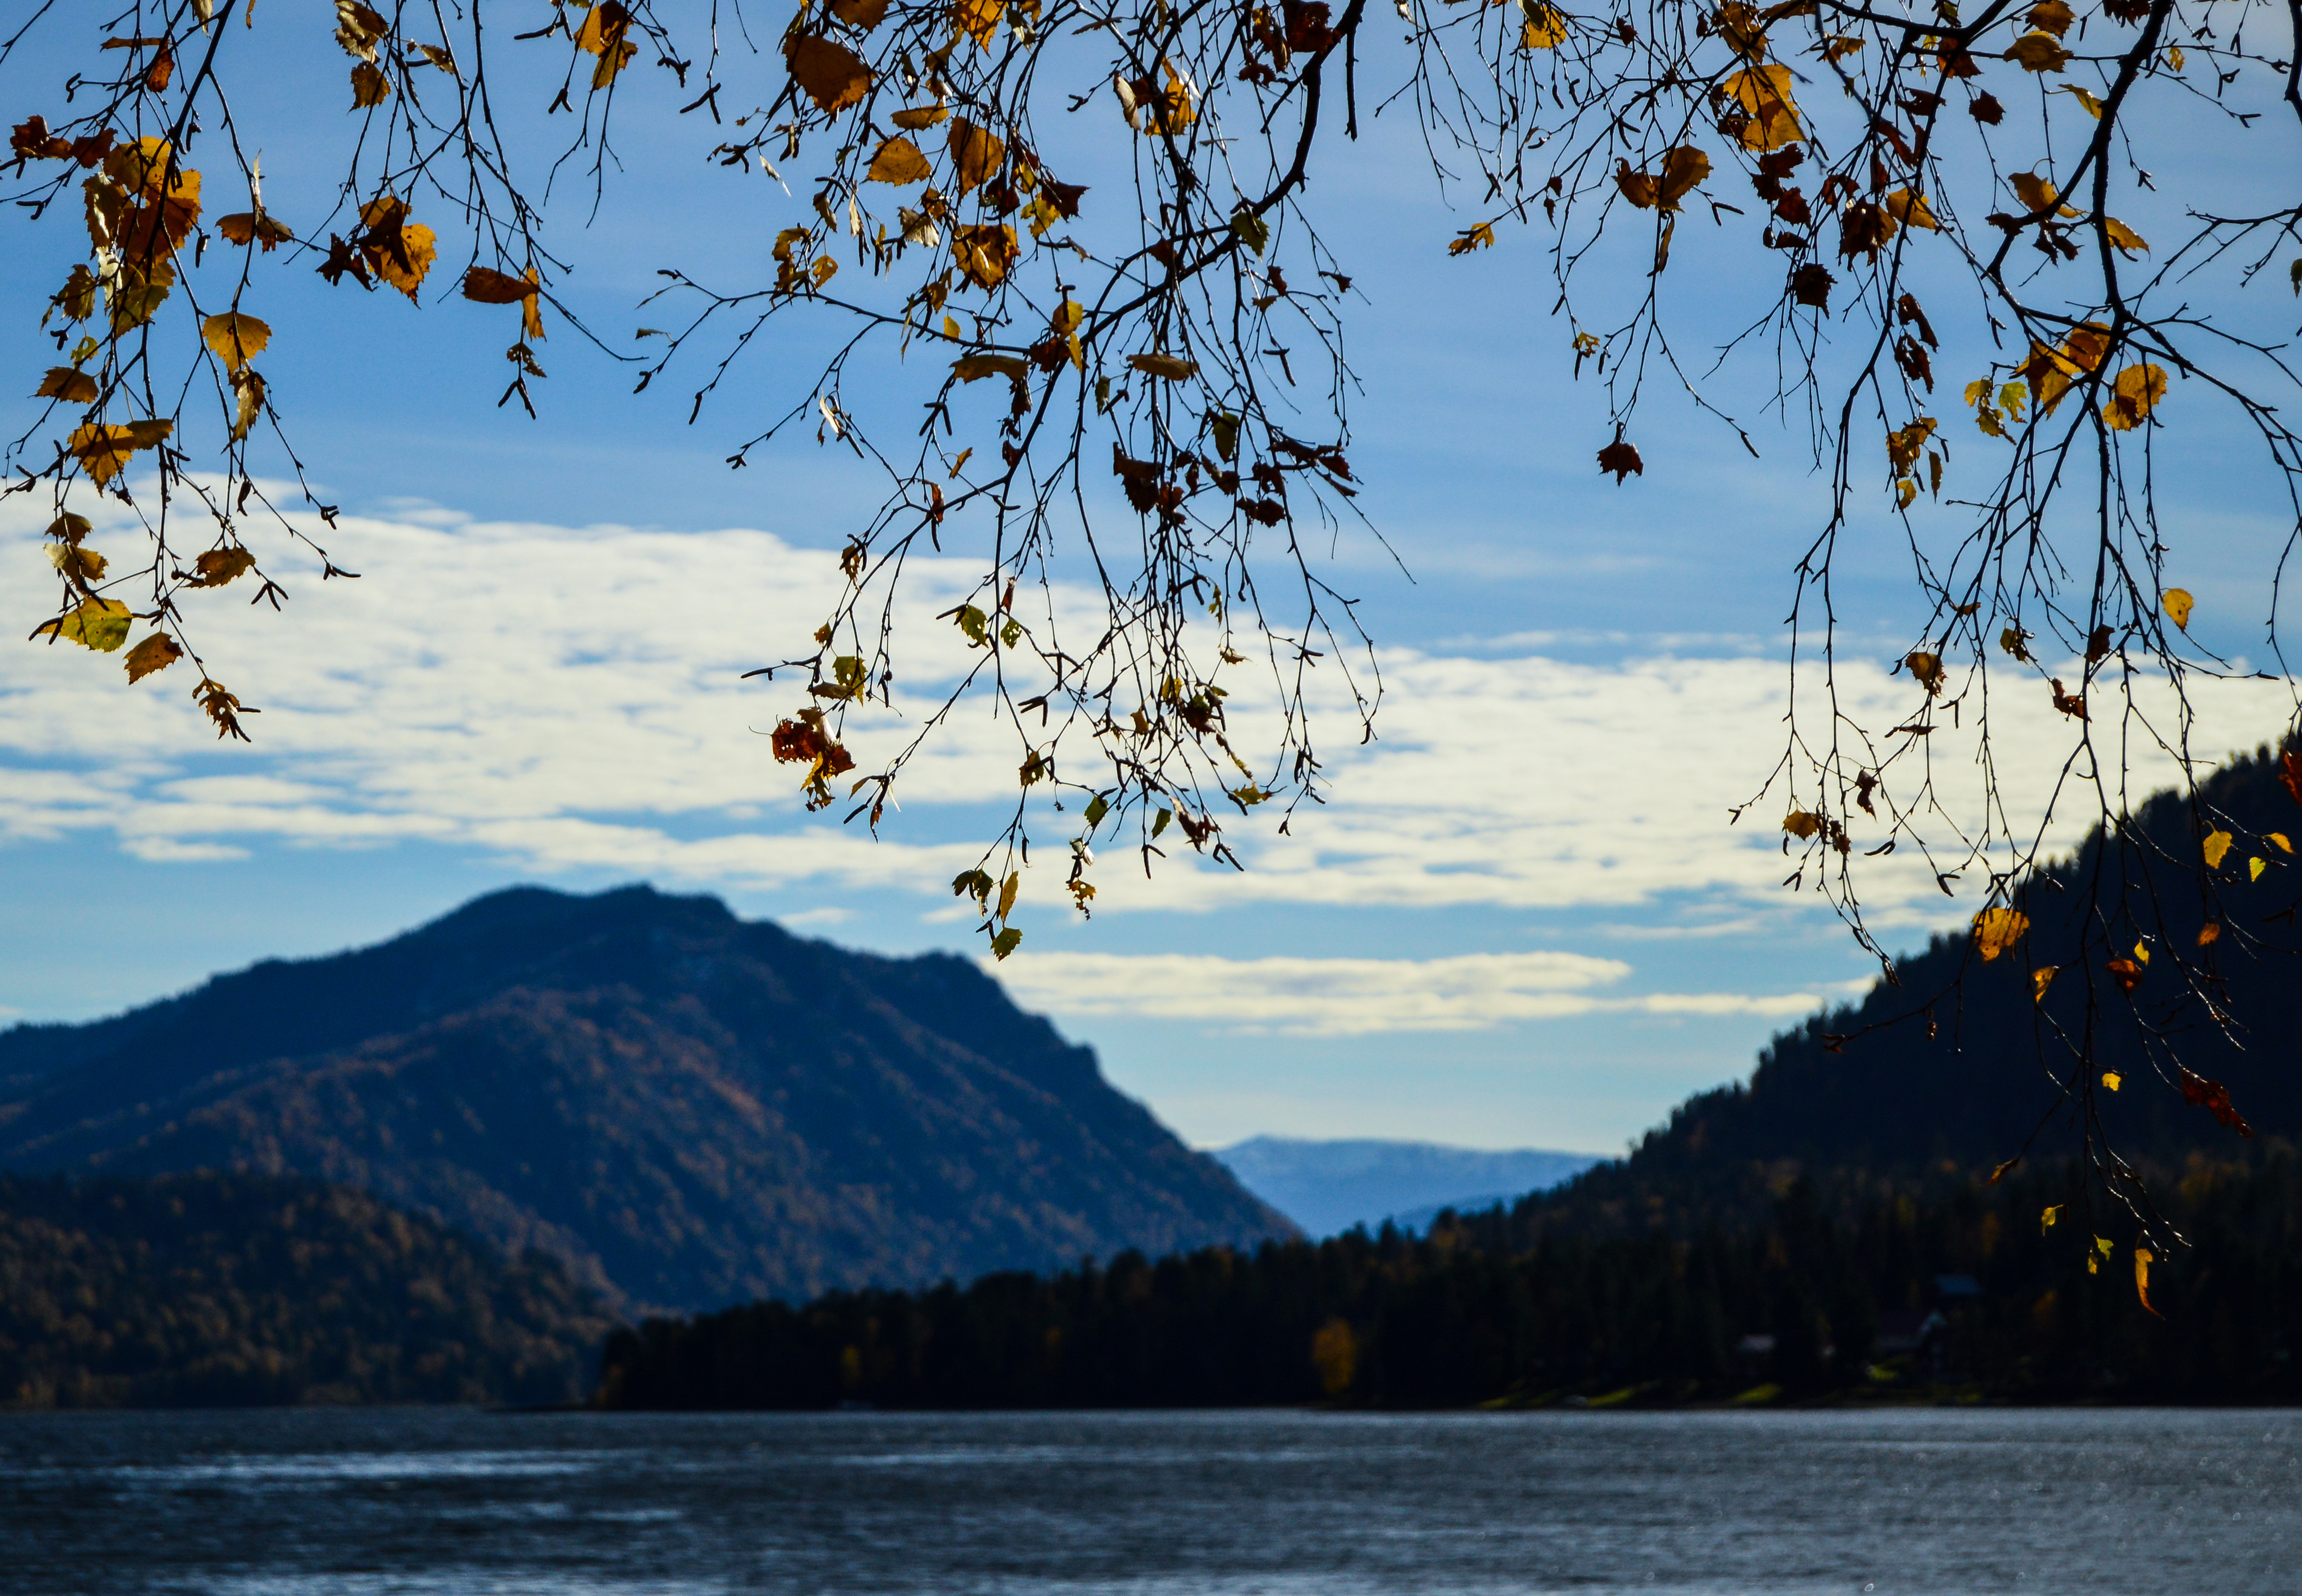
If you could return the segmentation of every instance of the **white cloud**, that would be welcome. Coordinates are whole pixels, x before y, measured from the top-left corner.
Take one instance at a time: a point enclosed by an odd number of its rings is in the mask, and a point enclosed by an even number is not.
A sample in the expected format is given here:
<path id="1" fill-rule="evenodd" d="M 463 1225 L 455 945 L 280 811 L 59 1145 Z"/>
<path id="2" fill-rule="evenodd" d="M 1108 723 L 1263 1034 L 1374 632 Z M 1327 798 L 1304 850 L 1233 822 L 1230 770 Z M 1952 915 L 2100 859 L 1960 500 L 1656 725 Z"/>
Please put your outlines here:
<path id="1" fill-rule="evenodd" d="M 1619 961 L 1563 952 L 1473 954 L 1423 960 L 1278 957 L 1237 960 L 1202 954 L 1022 953 L 986 966 L 1023 1005 L 1078 1021 L 1124 1018 L 1192 1021 L 1228 1029 L 1322 1036 L 1483 1029 L 1515 1022 L 1613 1012 L 1670 1016 L 1791 1015 L 1811 1012 L 1826 1000 L 1814 992 L 1752 995 L 1735 994 L 1653 994 L 1612 996 L 1598 992 L 1632 975 L 1632 966 Z"/>
<path id="2" fill-rule="evenodd" d="M 197 611 L 210 669 L 261 708 L 256 748 L 217 744 L 187 697 L 189 665 L 127 688 L 113 659 L 65 646 L 0 650 L 0 839 L 103 832 L 147 860 L 225 858 L 259 840 L 323 848 L 374 847 L 413 837 L 488 849 L 525 872 L 590 867 L 704 886 L 910 888 L 947 906 L 945 884 L 978 854 L 983 806 L 1013 793 L 1015 745 L 988 714 L 955 715 L 908 778 L 884 840 L 800 811 L 791 769 L 773 763 L 762 731 L 791 701 L 785 687 L 741 682 L 741 672 L 785 655 L 828 609 L 841 581 L 832 557 L 744 529 L 680 533 L 465 522 L 451 514 L 412 511 L 399 520 L 345 517 L 332 538 L 365 573 L 356 583 L 290 576 L 285 614 L 220 601 Z M 1724 646 L 1715 653 L 1585 663 L 1526 654 L 1387 652 L 1377 741 L 1327 750 L 1331 803 L 1299 810 L 1283 839 L 1264 820 L 1232 817 L 1225 833 L 1251 868 L 1242 874 L 1180 858 L 1145 881 L 1126 843 L 1105 850 L 1097 911 L 1275 903 L 1541 909 L 1698 902 L 1719 922 L 1786 903 L 1779 820 L 1792 795 L 1778 785 L 1734 827 L 1728 812 L 1764 786 L 1785 738 L 1784 666 Z M 1994 704 L 2002 785 L 2012 814 L 2042 809 L 2079 729 L 2028 685 Z M 1888 790 L 1906 802 L 1929 782 L 1953 823 L 1970 827 L 1981 794 L 1971 735 L 1944 730 L 1887 768 Z M 1972 910 L 1937 891 L 1931 862 L 1906 844 L 1895 857 L 1862 862 L 1865 901 L 1881 923 L 1938 924 Z M 2208 717 L 2199 746 L 2218 752 L 2276 735 L 2292 706 L 2286 683 L 2241 682 L 2195 688 Z M 922 636 L 903 679 L 920 695 L 963 659 L 955 629 L 924 620 L 967 588 L 965 566 L 928 559 L 913 569 Z M 1840 667 L 1837 705 L 1862 725 L 1890 726 L 1911 714 L 1916 686 L 1864 659 Z M 0 573 L 11 591 L 32 591 L 46 570 L 35 521 L 0 508 Z M 880 714 L 850 737 L 867 766 L 915 724 Z M 1332 662 L 1324 670 L 1325 739 L 1349 743 L 1348 701 Z M 1232 700 L 1234 743 L 1256 747 L 1257 691 L 1245 681 Z M 1041 869 L 1026 882 L 1026 898 L 1055 913 L 1062 871 Z M 2173 770 L 2138 743 L 2138 792 Z M 2053 836 L 2071 842 L 2092 811 L 2079 808 Z M 2104 739 L 2122 732 L 2105 709 L 2093 728 Z"/>

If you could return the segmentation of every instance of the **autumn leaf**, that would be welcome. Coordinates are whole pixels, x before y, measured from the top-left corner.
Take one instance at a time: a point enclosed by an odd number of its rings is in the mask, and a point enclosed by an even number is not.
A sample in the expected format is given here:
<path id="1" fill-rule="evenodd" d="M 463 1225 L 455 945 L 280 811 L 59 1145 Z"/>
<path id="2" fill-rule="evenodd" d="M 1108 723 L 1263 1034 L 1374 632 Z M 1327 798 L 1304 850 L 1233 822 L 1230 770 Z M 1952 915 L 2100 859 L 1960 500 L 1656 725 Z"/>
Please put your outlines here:
<path id="1" fill-rule="evenodd" d="M 265 380 L 251 368 L 244 367 L 230 376 L 236 399 L 235 416 L 231 434 L 234 441 L 243 441 L 262 412 L 265 391 Z"/>
<path id="2" fill-rule="evenodd" d="M 2121 958 L 2109 961 L 2105 965 L 2105 972 L 2111 975 L 2122 992 L 2130 994 L 2138 988 L 2143 978 L 2142 967 L 2133 960 Z"/>
<path id="3" fill-rule="evenodd" d="M 1598 451 L 1598 465 L 1602 473 L 1612 472 L 1617 475 L 1618 485 L 1631 474 L 1643 474 L 1642 461 L 1636 448 L 1626 440 L 1619 437 Z"/>
<path id="4" fill-rule="evenodd" d="M 834 15 L 843 23 L 867 33 L 876 29 L 885 18 L 889 0 L 832 0 L 831 8 Z"/>
<path id="5" fill-rule="evenodd" d="M 870 69 L 859 56 L 834 41 L 816 35 L 794 35 L 786 46 L 786 58 L 791 76 L 825 113 L 835 113 L 861 101 L 873 79 Z"/>
<path id="6" fill-rule="evenodd" d="M 987 290 L 996 287 L 1017 256 L 1018 247 L 1013 227 L 1002 223 L 979 223 L 954 228 L 954 263 L 970 284 Z"/>
<path id="7" fill-rule="evenodd" d="M 2105 216 L 2103 225 L 2109 242 L 2130 259 L 2138 253 L 2147 253 L 2149 248 L 2146 241 L 2129 226 L 2116 219 Z"/>
<path id="8" fill-rule="evenodd" d="M 2165 591 L 2162 597 L 2162 605 L 2166 614 L 2181 629 L 2187 632 L 2188 623 L 2194 608 L 2193 596 L 2185 589 L 2172 588 Z"/>
<path id="9" fill-rule="evenodd" d="M 2209 869 L 2219 869 L 2231 850 L 2234 840 L 2231 833 L 2218 829 L 2208 834 L 2203 840 L 2201 846 L 2203 860 Z"/>
<path id="10" fill-rule="evenodd" d="M 159 447 L 173 428 L 171 421 L 146 421 L 122 424 L 88 423 L 74 431 L 66 443 L 69 452 L 80 460 L 94 483 L 100 488 L 122 472 L 135 451 Z"/>
<path id="11" fill-rule="evenodd" d="M 126 603 L 91 597 L 68 615 L 45 624 L 33 634 L 35 640 L 44 634 L 83 645 L 94 651 L 107 652 L 117 651 L 125 642 L 133 619 Z"/>
<path id="12" fill-rule="evenodd" d="M 2057 206 L 2058 192 L 2053 184 L 2034 172 L 2020 172 L 2010 174 L 2007 181 L 2026 209 L 2026 214 L 2036 214 L 2054 209 L 2063 217 L 2074 217 L 2079 214 L 2067 206 Z"/>
<path id="13" fill-rule="evenodd" d="M 1004 161 L 1005 147 L 996 136 L 962 117 L 953 120 L 946 144 L 955 168 L 955 195 L 962 196 L 996 178 Z"/>
<path id="14" fill-rule="evenodd" d="M 2117 1093 L 2122 1083 L 2122 1076 L 2117 1072 L 2105 1071 L 2101 1078 L 2101 1083 L 2108 1090 Z"/>
<path id="15" fill-rule="evenodd" d="M 1728 75 L 1720 84 L 1718 92 L 1737 109 L 1729 115 L 1742 123 L 1733 133 L 1746 149 L 1757 152 L 1774 151 L 1804 136 L 1791 92 L 1793 78 L 1790 69 L 1779 64 L 1753 65 Z"/>
<path id="16" fill-rule="evenodd" d="M 979 47 L 988 49 L 1004 11 L 1003 0 L 954 0 L 954 21 L 959 31 L 973 38 Z"/>
<path id="17" fill-rule="evenodd" d="M 2063 37 L 2075 19 L 2074 14 L 2064 0 L 2042 0 L 2029 10 L 2027 19 L 2031 28 L 2047 32 L 2057 38 Z"/>
<path id="18" fill-rule="evenodd" d="M 1019 928 L 1009 927 L 1003 929 L 991 938 L 989 945 L 996 959 L 1003 961 L 1013 952 L 1021 940 L 1021 933 Z"/>
<path id="19" fill-rule="evenodd" d="M 1937 428 L 1935 418 L 1920 416 L 1914 418 L 1907 426 L 1887 433 L 1886 441 L 1891 466 L 1896 475 L 1906 474 L 1915 463 L 1928 441 Z"/>
<path id="20" fill-rule="evenodd" d="M 233 737 L 244 742 L 249 740 L 239 724 L 239 714 L 257 712 L 246 707 L 221 684 L 204 677 L 193 691 L 192 695 L 216 728 L 218 738 Z"/>
<path id="21" fill-rule="evenodd" d="M 2218 942 L 2222 932 L 2222 928 L 2219 922 L 2208 921 L 2204 924 L 2197 934 L 2196 945 L 2202 948 L 2214 945 Z"/>
<path id="22" fill-rule="evenodd" d="M 1028 374 L 1029 365 L 1022 357 L 984 354 L 967 356 L 954 363 L 953 371 L 960 382 L 966 384 L 988 376 L 1002 375 L 1021 380 Z"/>
<path id="23" fill-rule="evenodd" d="M 391 82 L 378 67 L 362 61 L 351 69 L 349 80 L 353 93 L 352 108 L 356 110 L 375 106 L 389 97 L 393 91 Z"/>
<path id="24" fill-rule="evenodd" d="M 2148 1272 L 2150 1264 L 2154 1261 L 2154 1256 L 2148 1248 L 2138 1246 L 2133 1252 L 2134 1278 L 2138 1298 L 2142 1306 L 2155 1316 L 2163 1318 L 2151 1304 L 2147 1296 Z"/>
<path id="25" fill-rule="evenodd" d="M 338 21 L 335 37 L 340 45 L 347 53 L 365 63 L 373 63 L 377 59 L 378 46 L 389 31 L 389 24 L 378 13 L 355 0 L 335 0 L 334 8 Z"/>
<path id="26" fill-rule="evenodd" d="M 631 13 L 618 0 L 606 0 L 590 9 L 576 39 L 577 49 L 599 57 L 590 84 L 594 91 L 606 89 L 637 53 L 637 45 L 627 38 L 632 21 Z"/>
<path id="27" fill-rule="evenodd" d="M 1971 927 L 1972 942 L 1979 957 L 1986 962 L 1992 962 L 2015 946 L 2027 933 L 2029 924 L 2027 914 L 2008 906 L 1987 909 L 1975 916 Z"/>
<path id="28" fill-rule="evenodd" d="M 99 395 L 98 385 L 94 379 L 71 366 L 55 366 L 47 370 L 33 397 L 58 399 L 68 404 L 83 405 L 93 403 Z"/>
<path id="29" fill-rule="evenodd" d="M 129 680 L 131 685 L 146 676 L 163 669 L 182 656 L 182 651 L 173 639 L 163 633 L 151 635 L 129 651 L 124 663 Z"/>
<path id="30" fill-rule="evenodd" d="M 2043 31 L 2033 31 L 2023 36 L 2004 53 L 2004 58 L 2016 63 L 2033 73 L 2060 72 L 2068 63 L 2071 55 L 2052 34 Z"/>
<path id="31" fill-rule="evenodd" d="M 949 109 L 942 105 L 898 110 L 891 114 L 890 121 L 898 129 L 913 131 L 920 130 L 939 123 L 949 115 Z"/>
<path id="32" fill-rule="evenodd" d="M 231 243 L 240 246 L 258 242 L 265 252 L 269 253 L 282 243 L 293 241 L 293 231 L 265 212 L 246 212 L 229 214 L 217 219 L 216 225 L 219 232 Z"/>
<path id="33" fill-rule="evenodd" d="M 1495 239 L 1491 223 L 1481 223 L 1464 231 L 1447 246 L 1449 256 L 1463 256 L 1479 248 L 1494 247 Z"/>
<path id="34" fill-rule="evenodd" d="M 2054 966 L 2042 966 L 2033 971 L 2034 1003 L 2042 1004 L 2059 967 Z"/>
<path id="35" fill-rule="evenodd" d="M 1528 51 L 1557 48 L 1567 38 L 1567 18 L 1557 8 L 1547 4 L 1538 4 L 1527 12 L 1519 37 L 1520 47 Z"/>
<path id="36" fill-rule="evenodd" d="M 194 575 L 187 580 L 187 585 L 202 588 L 224 586 L 254 567 L 256 556 L 249 550 L 240 546 L 203 552 L 196 560 Z"/>
<path id="37" fill-rule="evenodd" d="M 1797 303 L 1827 311 L 1828 293 L 1836 279 L 1819 262 L 1809 262 L 1798 267 L 1789 280 L 1790 291 Z"/>
<path id="38" fill-rule="evenodd" d="M 388 193 L 362 206 L 360 215 L 365 230 L 358 240 L 359 251 L 368 269 L 415 301 L 421 284 L 436 255 L 436 238 L 431 228 L 407 221 L 408 208 L 405 202 Z"/>
<path id="39" fill-rule="evenodd" d="M 2164 369 L 2148 363 L 2125 368 L 2113 381 L 2112 393 L 2101 409 L 2105 423 L 2112 430 L 2131 430 L 2140 424 L 2167 391 L 2168 381 Z"/>
<path id="40" fill-rule="evenodd" d="M 2265 839 L 2282 853 L 2291 855 L 2295 851 L 2293 844 L 2284 834 L 2277 832 L 2265 834 Z"/>
<path id="41" fill-rule="evenodd" d="M 2041 1220 L 2041 1231 L 2042 1235 L 2054 1227 L 2066 1208 L 2066 1205 L 2055 1205 L 2046 1207 L 2042 1212 Z"/>
<path id="42" fill-rule="evenodd" d="M 1925 231 L 1939 231 L 1940 226 L 1923 197 L 1906 187 L 1894 191 L 1886 197 L 1883 206 L 1887 214 L 1904 225 Z"/>
<path id="43" fill-rule="evenodd" d="M 2242 1138 L 2252 1139 L 2256 1132 L 2232 1105 L 2228 1090 L 2222 1083 L 2201 1077 L 2185 1067 L 2180 1071 L 2180 1087 L 2185 1105 L 2205 1107 L 2223 1128 L 2236 1130 Z"/>
<path id="44" fill-rule="evenodd" d="M 1148 375 L 1173 381 L 1184 380 L 1197 374 L 1199 368 L 1197 363 L 1163 353 L 1129 355 L 1127 363 L 1130 366 Z"/>
<path id="45" fill-rule="evenodd" d="M 2094 119 L 2100 120 L 2105 106 L 2096 96 L 2083 87 L 2074 84 L 2062 86 L 2063 90 L 2072 96 Z"/>
<path id="46" fill-rule="evenodd" d="M 1786 815 L 1781 828 L 1786 833 L 1802 840 L 1811 839 L 1821 831 L 1823 824 L 1821 817 L 1812 812 L 1794 809 Z"/>
<path id="47" fill-rule="evenodd" d="M 203 340 L 230 371 L 238 371 L 266 347 L 272 332 L 266 323 L 256 318 L 233 311 L 210 316 L 203 323 Z"/>
<path id="48" fill-rule="evenodd" d="M 2302 804 L 2302 753 L 2289 751 L 2281 753 L 2277 775 L 2280 783 L 2297 804 Z"/>
<path id="49" fill-rule="evenodd" d="M 865 181 L 903 186 L 925 181 L 932 175 L 932 168 L 927 158 L 909 139 L 897 136 L 884 140 L 875 153 L 865 175 Z"/>

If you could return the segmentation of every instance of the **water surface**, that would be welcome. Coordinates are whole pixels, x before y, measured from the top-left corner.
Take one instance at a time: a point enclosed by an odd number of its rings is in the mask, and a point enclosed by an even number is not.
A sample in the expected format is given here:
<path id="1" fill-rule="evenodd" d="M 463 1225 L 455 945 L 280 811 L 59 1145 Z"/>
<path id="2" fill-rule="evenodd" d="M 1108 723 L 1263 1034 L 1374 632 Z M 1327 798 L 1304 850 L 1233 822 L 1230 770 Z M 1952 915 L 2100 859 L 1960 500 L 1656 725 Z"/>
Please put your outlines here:
<path id="1" fill-rule="evenodd" d="M 1347 1415 L 1286 1412 L 1112 1415 L 525 1415 L 407 1410 L 0 1415 L 0 1590 L 27 1593 L 196 1592 L 218 1596 L 660 1596 L 757 1592 L 777 1596 L 1524 1596 L 1544 1592 L 1854 1592 L 2289 1593 L 2302 1587 L 2302 1413 L 2166 1410 Z"/>

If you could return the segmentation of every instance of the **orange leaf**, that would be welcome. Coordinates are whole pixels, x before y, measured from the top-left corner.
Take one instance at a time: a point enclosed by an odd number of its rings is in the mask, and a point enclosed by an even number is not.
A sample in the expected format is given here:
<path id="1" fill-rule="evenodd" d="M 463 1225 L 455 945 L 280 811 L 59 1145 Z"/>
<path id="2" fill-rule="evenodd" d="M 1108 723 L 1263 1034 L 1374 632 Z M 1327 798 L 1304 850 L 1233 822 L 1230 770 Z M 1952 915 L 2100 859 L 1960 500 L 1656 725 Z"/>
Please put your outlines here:
<path id="1" fill-rule="evenodd" d="M 873 80 L 870 67 L 858 56 L 834 40 L 805 34 L 794 36 L 786 46 L 786 62 L 791 76 L 825 113 L 835 113 L 861 101 Z"/>

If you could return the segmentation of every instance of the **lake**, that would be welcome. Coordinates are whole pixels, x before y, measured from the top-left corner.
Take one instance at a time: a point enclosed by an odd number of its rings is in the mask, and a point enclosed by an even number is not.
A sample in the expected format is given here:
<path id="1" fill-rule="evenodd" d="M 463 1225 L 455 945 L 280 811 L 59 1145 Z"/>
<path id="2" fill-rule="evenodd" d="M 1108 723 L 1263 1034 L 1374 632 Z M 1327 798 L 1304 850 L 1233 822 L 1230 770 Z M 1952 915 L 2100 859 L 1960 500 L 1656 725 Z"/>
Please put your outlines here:
<path id="1" fill-rule="evenodd" d="M 238 1596 L 588 1596 L 744 1592 L 945 1596 L 1371 1596 L 1392 1592 L 1878 1592 L 2287 1593 L 2302 1586 L 2302 1414 L 2286 1411 L 1961 1411 L 1355 1415 L 1288 1412 L 1060 1415 L 499 1415 L 456 1409 L 0 1415 L 0 1590 L 26 1593 L 217 1592 Z"/>

